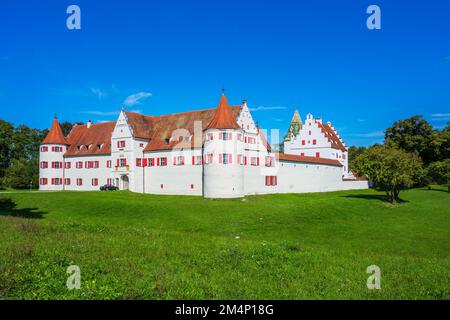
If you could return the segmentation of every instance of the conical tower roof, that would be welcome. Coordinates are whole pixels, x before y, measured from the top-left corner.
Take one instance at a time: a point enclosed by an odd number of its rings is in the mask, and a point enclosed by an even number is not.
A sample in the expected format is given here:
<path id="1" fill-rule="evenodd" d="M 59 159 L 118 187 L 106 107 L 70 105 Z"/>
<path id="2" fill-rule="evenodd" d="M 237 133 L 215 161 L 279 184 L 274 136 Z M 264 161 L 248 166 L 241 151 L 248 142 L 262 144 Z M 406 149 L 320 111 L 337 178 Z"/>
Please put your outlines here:
<path id="1" fill-rule="evenodd" d="M 223 92 L 219 102 L 218 107 L 212 120 L 209 124 L 204 130 L 211 129 L 238 129 L 241 127 L 237 123 L 234 115 L 229 105 L 224 93 Z"/>
<path id="2" fill-rule="evenodd" d="M 300 115 L 298 111 L 299 110 L 295 110 L 293 117 L 291 121 L 290 126 L 287 133 L 284 138 L 285 141 L 287 141 L 291 139 L 291 134 L 294 134 L 292 135 L 297 136 L 303 125 Z"/>
<path id="3" fill-rule="evenodd" d="M 302 125 L 302 120 L 298 111 L 299 110 L 295 110 L 293 117 L 291 121 L 291 125 L 293 123 L 297 123 L 301 125 Z"/>
<path id="4" fill-rule="evenodd" d="M 69 144 L 63 134 L 62 130 L 56 117 L 55 117 L 49 132 L 44 140 L 41 144 L 62 144 L 69 145 Z"/>

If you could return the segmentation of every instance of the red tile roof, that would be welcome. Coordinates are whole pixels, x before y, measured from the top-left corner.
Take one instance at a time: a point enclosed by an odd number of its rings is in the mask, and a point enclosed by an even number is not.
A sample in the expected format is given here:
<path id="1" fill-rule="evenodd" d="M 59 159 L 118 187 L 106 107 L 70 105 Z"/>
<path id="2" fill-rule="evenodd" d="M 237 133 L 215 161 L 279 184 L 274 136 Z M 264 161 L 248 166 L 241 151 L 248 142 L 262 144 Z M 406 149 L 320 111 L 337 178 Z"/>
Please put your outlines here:
<path id="1" fill-rule="evenodd" d="M 116 122 L 105 122 L 107 123 L 93 124 L 88 128 L 87 125 L 75 125 L 68 136 L 67 139 L 70 145 L 64 156 L 77 156 L 98 155 L 111 154 L 111 138 Z"/>
<path id="2" fill-rule="evenodd" d="M 334 130 L 327 124 L 323 124 L 319 122 L 317 122 L 318 125 L 321 129 L 325 136 L 331 144 L 331 147 L 335 149 L 339 149 L 343 151 L 346 151 L 346 149 Z"/>
<path id="3" fill-rule="evenodd" d="M 214 117 L 205 129 L 205 130 L 210 129 L 240 129 L 240 127 L 237 123 L 235 118 L 226 98 L 225 94 L 222 94 L 219 103 L 218 107 L 214 115 Z"/>
<path id="4" fill-rule="evenodd" d="M 194 132 L 194 121 L 200 121 L 201 125 L 199 134 L 202 135 L 203 131 L 206 127 L 211 122 L 214 117 L 216 109 L 209 109 L 199 110 L 181 113 L 158 116 L 143 116 L 135 113 L 125 112 L 131 126 L 135 137 L 148 139 L 149 141 L 144 151 L 151 151 L 172 149 L 177 146 L 186 148 L 201 147 L 203 140 L 195 141 L 191 140 L 185 143 L 179 143 L 179 141 L 170 141 L 173 132 L 178 129 L 184 129 L 186 135 L 193 136 Z M 241 106 L 234 106 L 230 108 L 232 116 L 236 119 L 242 108 Z M 180 135 L 183 135 L 183 131 L 180 130 Z"/>
<path id="5" fill-rule="evenodd" d="M 62 144 L 67 145 L 69 144 L 65 137 L 64 136 L 62 130 L 56 117 L 55 117 L 49 132 L 46 137 L 41 144 Z"/>
<path id="6" fill-rule="evenodd" d="M 305 163 L 324 164 L 329 165 L 338 166 L 342 167 L 342 165 L 338 160 L 322 158 L 315 157 L 305 156 L 292 155 L 283 153 L 277 153 L 277 156 L 280 161 L 285 161 L 294 162 Z"/>

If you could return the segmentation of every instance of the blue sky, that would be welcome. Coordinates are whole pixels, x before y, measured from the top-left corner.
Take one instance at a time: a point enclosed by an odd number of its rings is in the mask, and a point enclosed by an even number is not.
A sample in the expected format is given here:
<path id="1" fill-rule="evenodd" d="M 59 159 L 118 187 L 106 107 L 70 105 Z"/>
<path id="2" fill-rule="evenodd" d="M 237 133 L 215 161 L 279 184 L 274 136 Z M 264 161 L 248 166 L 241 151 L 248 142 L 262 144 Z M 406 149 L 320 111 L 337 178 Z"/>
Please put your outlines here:
<path id="1" fill-rule="evenodd" d="M 422 113 L 435 127 L 442 128 L 450 118 L 450 1 L 368 1 L 358 0 L 324 1 L 233 1 L 136 1 L 57 0 L 35 1 L 2 0 L 0 6 L 0 118 L 19 124 L 42 128 L 50 126 L 55 111 L 61 121 L 98 121 L 114 120 L 122 105 L 150 116 L 216 106 L 223 86 L 231 104 L 239 104 L 245 96 L 259 125 L 265 129 L 279 128 L 281 136 L 285 133 L 294 110 L 298 109 L 303 119 L 308 111 L 332 122 L 348 145 L 369 145 L 382 140 L 382 131 L 396 120 Z M 66 26 L 66 9 L 71 3 L 81 7 L 81 30 L 68 30 Z M 366 26 L 366 9 L 371 3 L 381 7 L 381 30 L 369 30 Z"/>

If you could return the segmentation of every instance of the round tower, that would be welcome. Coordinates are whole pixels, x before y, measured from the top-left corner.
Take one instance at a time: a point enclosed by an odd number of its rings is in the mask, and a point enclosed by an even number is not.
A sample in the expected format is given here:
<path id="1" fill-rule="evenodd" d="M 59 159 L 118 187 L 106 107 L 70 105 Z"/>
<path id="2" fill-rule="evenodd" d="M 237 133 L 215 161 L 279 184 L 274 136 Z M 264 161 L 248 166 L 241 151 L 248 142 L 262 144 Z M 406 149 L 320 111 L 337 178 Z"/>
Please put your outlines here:
<path id="1" fill-rule="evenodd" d="M 64 190 L 64 154 L 66 151 L 69 144 L 63 134 L 62 130 L 56 117 L 55 117 L 49 132 L 48 134 L 41 144 L 39 152 L 39 190 L 46 191 Z"/>
<path id="2" fill-rule="evenodd" d="M 235 198 L 244 196 L 244 168 L 243 164 L 244 150 L 244 132 L 237 123 L 236 120 L 224 94 L 222 94 L 218 107 L 212 120 L 204 130 L 205 141 L 203 147 L 203 157 L 204 161 L 203 178 L 203 195 L 207 198 Z"/>

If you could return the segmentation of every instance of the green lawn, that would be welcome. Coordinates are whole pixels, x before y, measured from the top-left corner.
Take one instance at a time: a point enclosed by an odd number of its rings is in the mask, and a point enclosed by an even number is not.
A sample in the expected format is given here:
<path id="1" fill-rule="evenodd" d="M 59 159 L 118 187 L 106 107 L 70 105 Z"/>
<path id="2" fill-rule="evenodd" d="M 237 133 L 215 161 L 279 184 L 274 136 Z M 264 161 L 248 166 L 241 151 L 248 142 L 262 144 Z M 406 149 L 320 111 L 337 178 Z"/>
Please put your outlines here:
<path id="1" fill-rule="evenodd" d="M 265 299 L 448 299 L 450 294 L 450 194 L 441 189 L 417 189 L 401 193 L 402 203 L 392 206 L 383 201 L 383 194 L 372 190 L 309 194 L 294 194 L 247 197 L 243 200 L 206 200 L 199 197 L 143 195 L 125 192 L 59 193 L 28 193 L 0 194 L 0 299 L 22 298 L 29 299 Z M 66 289 L 67 267 L 73 263 L 81 268 L 81 290 Z M 377 264 L 381 269 L 381 290 L 368 290 L 366 267 Z"/>

